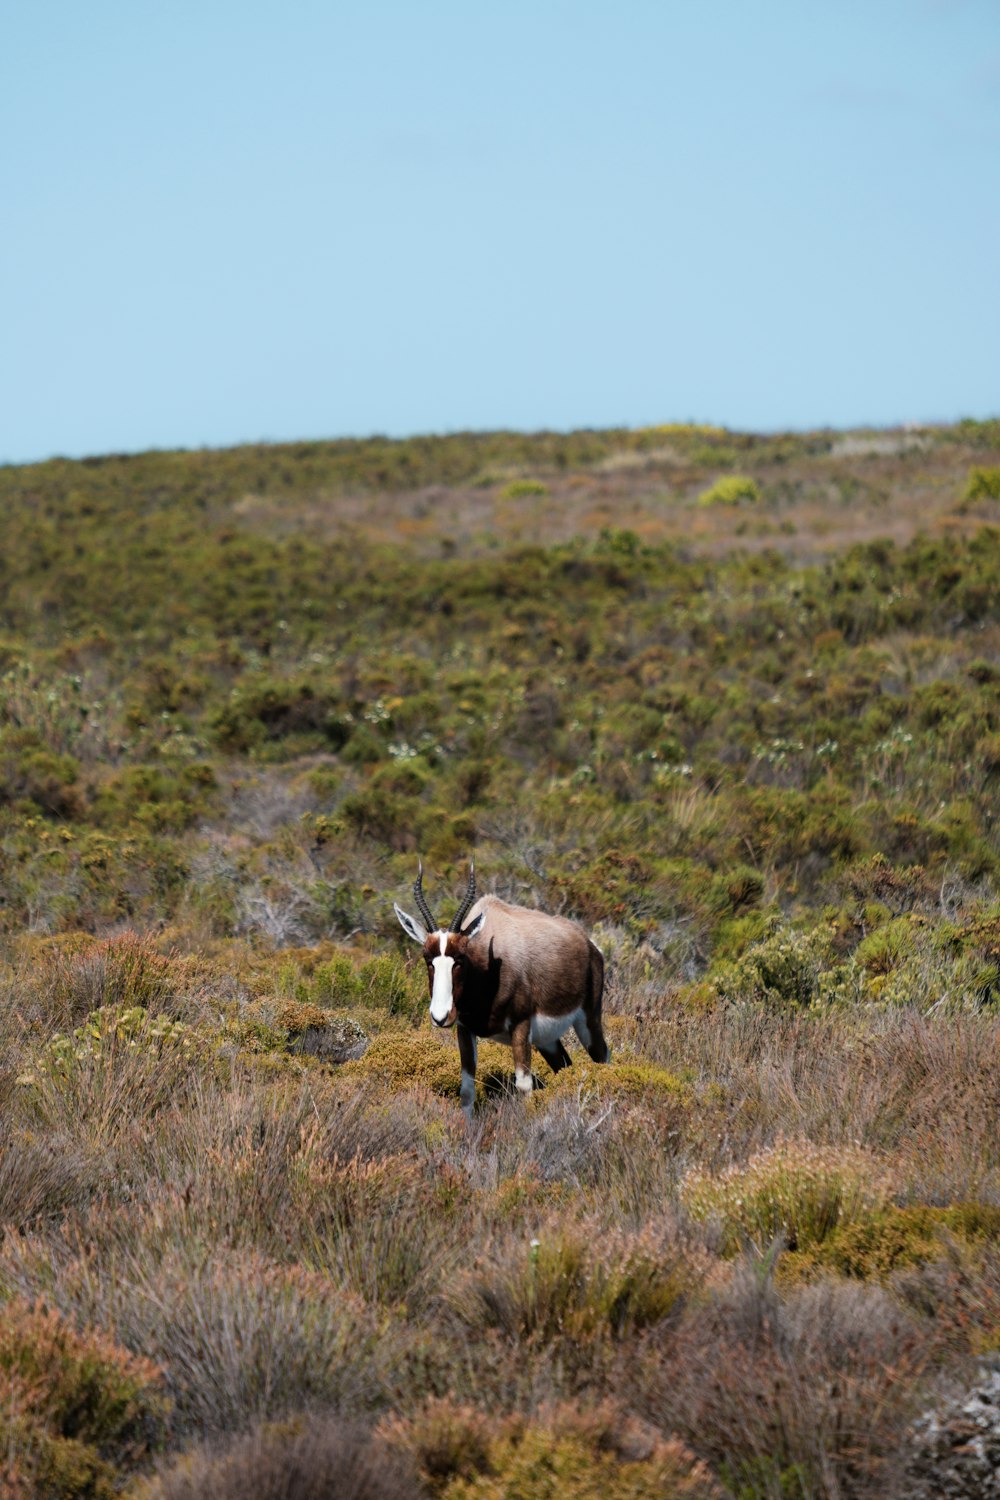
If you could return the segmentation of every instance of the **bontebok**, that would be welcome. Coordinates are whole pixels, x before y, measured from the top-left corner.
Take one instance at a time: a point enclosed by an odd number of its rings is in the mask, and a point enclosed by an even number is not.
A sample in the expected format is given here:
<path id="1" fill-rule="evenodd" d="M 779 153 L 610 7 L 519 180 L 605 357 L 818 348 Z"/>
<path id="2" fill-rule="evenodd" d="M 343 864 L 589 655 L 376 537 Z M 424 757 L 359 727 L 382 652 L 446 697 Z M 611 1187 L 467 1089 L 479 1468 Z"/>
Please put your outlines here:
<path id="1" fill-rule="evenodd" d="M 422 865 L 413 890 L 422 923 L 394 904 L 394 910 L 406 934 L 422 945 L 429 980 L 431 1021 L 440 1028 L 455 1026 L 460 1053 L 462 1106 L 471 1119 L 474 1101 L 478 1038 L 489 1038 L 512 1046 L 516 1087 L 525 1094 L 532 1091 L 531 1050 L 533 1043 L 555 1072 L 572 1062 L 561 1039 L 571 1027 L 594 1062 L 605 1063 L 610 1055 L 601 1024 L 604 970 L 602 953 L 576 922 L 505 902 L 490 894 L 476 899 L 474 867 L 461 905 L 449 928 L 437 927 L 422 893 Z"/>

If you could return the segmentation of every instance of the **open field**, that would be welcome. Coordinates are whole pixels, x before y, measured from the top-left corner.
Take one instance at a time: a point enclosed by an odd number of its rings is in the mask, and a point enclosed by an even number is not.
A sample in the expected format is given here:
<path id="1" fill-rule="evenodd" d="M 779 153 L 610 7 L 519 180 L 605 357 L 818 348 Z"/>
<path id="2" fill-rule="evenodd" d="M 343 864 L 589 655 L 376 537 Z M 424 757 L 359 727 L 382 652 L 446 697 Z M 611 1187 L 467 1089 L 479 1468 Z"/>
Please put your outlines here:
<path id="1" fill-rule="evenodd" d="M 1000 422 L 907 431 L 753 436 L 697 427 L 531 436 L 496 434 L 144 455 L 0 469 L 0 1363 L 0 1494 L 7 1496 L 440 1496 L 447 1500 L 735 1496 L 833 1500 L 937 1494 L 912 1424 L 983 1381 L 1000 1356 Z M 449 920 L 474 851 L 482 889 L 583 920 L 607 954 L 608 1067 L 580 1053 L 527 1102 L 512 1097 L 510 1053 L 485 1044 L 474 1125 L 462 1119 L 455 1039 L 430 1033 L 423 966 L 394 921 L 423 855 L 430 905 Z"/>

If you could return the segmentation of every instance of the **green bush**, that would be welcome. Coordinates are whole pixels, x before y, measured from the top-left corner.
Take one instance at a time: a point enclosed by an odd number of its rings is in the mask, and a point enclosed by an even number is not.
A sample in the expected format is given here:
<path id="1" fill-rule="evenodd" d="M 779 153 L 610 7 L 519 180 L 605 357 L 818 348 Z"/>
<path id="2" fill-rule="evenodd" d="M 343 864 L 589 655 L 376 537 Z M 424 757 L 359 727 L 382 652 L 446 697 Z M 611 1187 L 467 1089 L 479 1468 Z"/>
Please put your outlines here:
<path id="1" fill-rule="evenodd" d="M 520 1500 L 644 1500 L 653 1495 L 676 1500 L 721 1500 L 722 1491 L 688 1448 L 610 1407 L 581 1411 L 577 1405 L 550 1408 L 531 1421 L 515 1414 L 497 1421 L 476 1410 L 435 1401 L 408 1420 L 382 1425 L 386 1439 L 413 1456 L 431 1495 L 443 1500 L 500 1500 L 516 1496 Z"/>
<path id="2" fill-rule="evenodd" d="M 375 1037 L 362 1059 L 344 1064 L 344 1074 L 377 1080 L 388 1089 L 423 1087 L 441 1096 L 458 1098 L 460 1083 L 460 1065 L 457 1046 L 453 1036 L 437 1036 L 426 1028 L 422 1030 L 385 1032 Z M 494 1043 L 480 1044 L 477 1090 L 481 1095 L 485 1079 L 492 1073 L 513 1077 L 510 1049 Z"/>
<path id="3" fill-rule="evenodd" d="M 94 816 L 101 826 L 113 829 L 139 825 L 156 832 L 170 831 L 181 832 L 204 818 L 210 809 L 217 783 L 214 769 L 208 763 L 199 762 L 178 767 L 150 766 L 130 766 L 114 774 L 103 786 L 94 801 Z"/>
<path id="4" fill-rule="evenodd" d="M 366 1033 L 355 1018 L 303 1001 L 278 998 L 258 1000 L 244 1011 L 237 1020 L 227 1027 L 227 1032 L 237 1038 L 239 1045 L 254 1054 L 271 1054 L 287 1050 L 298 1055 L 303 1054 L 340 1064 L 363 1052 L 367 1044 Z"/>
<path id="5" fill-rule="evenodd" d="M 859 943 L 855 955 L 858 964 L 870 975 L 886 975 L 896 969 L 912 956 L 915 950 L 915 936 L 912 922 L 907 917 L 895 920 L 891 920 L 878 928 Z"/>
<path id="6" fill-rule="evenodd" d="M 549 486 L 540 480 L 529 478 L 512 480 L 504 486 L 500 492 L 501 498 L 508 499 L 516 499 L 530 497 L 541 497 L 549 494 Z"/>
<path id="7" fill-rule="evenodd" d="M 698 505 L 708 507 L 723 505 L 732 506 L 747 503 L 756 504 L 760 499 L 760 491 L 755 480 L 747 476 L 733 474 L 723 476 L 698 496 Z"/>
<path id="8" fill-rule="evenodd" d="M 964 494 L 966 501 L 974 501 L 982 499 L 1000 499 L 1000 466 L 975 466 L 970 471 Z"/>
<path id="9" fill-rule="evenodd" d="M 250 677 L 233 690 L 227 703 L 212 711 L 208 723 L 215 739 L 223 749 L 240 752 L 257 750 L 268 743 L 295 737 L 299 746 L 340 749 L 350 737 L 354 723 L 336 695 L 327 688 L 308 679 L 291 680 L 273 677 Z"/>
<path id="10" fill-rule="evenodd" d="M 536 1347 L 564 1340 L 576 1342 L 605 1337 L 617 1338 L 661 1323 L 676 1313 L 691 1290 L 698 1285 L 702 1271 L 696 1262 L 656 1242 L 655 1237 L 618 1237 L 592 1246 L 579 1232 L 554 1227 L 504 1255 L 463 1275 L 451 1294 L 455 1315 L 472 1329 L 495 1328 L 511 1339 Z"/>
<path id="11" fill-rule="evenodd" d="M 947 1256 L 949 1242 L 958 1240 L 967 1248 L 994 1240 L 1000 1232 L 1000 1208 L 970 1202 L 943 1208 L 924 1205 L 898 1206 L 890 1204 L 837 1227 L 822 1242 L 802 1252 L 790 1254 L 782 1263 L 783 1278 L 796 1281 L 834 1272 L 841 1276 L 863 1280 L 884 1280 L 900 1269 L 939 1260 Z"/>
<path id="12" fill-rule="evenodd" d="M 770 933 L 745 949 L 735 962 L 717 964 L 711 972 L 711 980 L 722 995 L 732 1001 L 747 1002 L 779 1008 L 788 1007 L 804 1008 L 816 1004 L 822 996 L 822 978 L 829 954 L 829 934 L 821 929 L 803 933 L 777 925 L 772 920 Z"/>
<path id="13" fill-rule="evenodd" d="M 609 1064 L 594 1064 L 581 1053 L 575 1053 L 572 1068 L 565 1068 L 547 1080 L 546 1087 L 557 1092 L 578 1092 L 582 1089 L 601 1099 L 647 1103 L 651 1108 L 670 1106 L 682 1112 L 693 1104 L 694 1094 L 690 1084 L 667 1069 L 644 1060 L 625 1060 L 615 1056 Z"/>
<path id="14" fill-rule="evenodd" d="M 17 805 L 23 804 L 28 812 L 35 811 L 49 817 L 67 819 L 79 816 L 84 809 L 78 785 L 80 765 L 72 755 L 54 752 L 45 747 L 31 731 L 5 730 L 0 735 L 0 808 L 6 803 Z"/>
<path id="15" fill-rule="evenodd" d="M 689 1170 L 681 1182 L 681 1198 L 688 1212 L 697 1220 L 720 1222 L 726 1253 L 735 1254 L 749 1241 L 764 1250 L 780 1235 L 789 1249 L 806 1249 L 822 1243 L 838 1228 L 856 1221 L 884 1205 L 890 1190 L 884 1167 L 877 1157 L 860 1147 L 819 1147 L 807 1141 L 782 1141 L 750 1158 L 744 1166 L 736 1164 L 717 1174 Z"/>
<path id="16" fill-rule="evenodd" d="M 359 1000 L 363 989 L 354 965 L 346 954 L 341 953 L 317 964 L 311 976 L 296 985 L 297 998 L 314 1000 L 318 1005 L 343 1007 Z"/>
<path id="17" fill-rule="evenodd" d="M 363 963 L 357 973 L 358 992 L 364 1004 L 380 1009 L 384 1008 L 391 1014 L 415 1020 L 424 1014 L 428 1001 L 425 975 L 418 967 L 407 965 L 396 955 L 379 955 Z"/>

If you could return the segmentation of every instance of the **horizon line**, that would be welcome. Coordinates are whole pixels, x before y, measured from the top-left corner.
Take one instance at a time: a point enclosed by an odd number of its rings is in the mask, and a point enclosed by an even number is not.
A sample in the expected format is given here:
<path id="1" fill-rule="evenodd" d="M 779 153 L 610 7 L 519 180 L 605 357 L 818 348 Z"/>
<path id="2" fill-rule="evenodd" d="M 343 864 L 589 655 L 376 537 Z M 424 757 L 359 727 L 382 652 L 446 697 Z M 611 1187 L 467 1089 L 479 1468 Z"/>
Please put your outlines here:
<path id="1" fill-rule="evenodd" d="M 379 442 L 401 444 L 422 439 L 435 441 L 482 436 L 515 435 L 526 437 L 557 436 L 569 437 L 582 433 L 628 432 L 636 433 L 678 430 L 712 431 L 736 436 L 767 437 L 831 433 L 837 435 L 941 430 L 969 423 L 982 424 L 1000 420 L 1000 410 L 983 416 L 964 415 L 954 418 L 904 419 L 888 422 L 838 424 L 830 423 L 749 428 L 693 419 L 658 422 L 591 424 L 567 427 L 547 426 L 460 427 L 402 432 L 371 431 L 362 433 L 315 436 L 245 438 L 231 442 L 164 445 L 75 452 L 53 452 L 42 458 L 14 459 L 0 458 L 0 469 L 36 467 L 51 463 L 93 463 L 140 458 L 155 455 L 224 453 L 247 448 L 277 448 L 310 445 L 328 446 Z"/>

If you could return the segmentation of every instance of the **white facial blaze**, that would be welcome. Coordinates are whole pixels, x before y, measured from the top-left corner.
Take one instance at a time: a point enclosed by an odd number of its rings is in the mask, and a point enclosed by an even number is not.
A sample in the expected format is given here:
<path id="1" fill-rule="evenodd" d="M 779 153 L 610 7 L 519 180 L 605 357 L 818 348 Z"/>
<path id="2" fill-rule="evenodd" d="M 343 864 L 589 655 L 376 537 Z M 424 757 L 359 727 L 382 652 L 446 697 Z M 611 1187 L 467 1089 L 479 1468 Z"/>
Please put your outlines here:
<path id="1" fill-rule="evenodd" d="M 439 1023 L 445 1022 L 451 1013 L 453 1002 L 452 979 L 453 975 L 454 959 L 445 955 L 448 934 L 441 932 L 440 937 L 440 955 L 432 960 L 433 976 L 430 1010 L 432 1019 Z"/>

